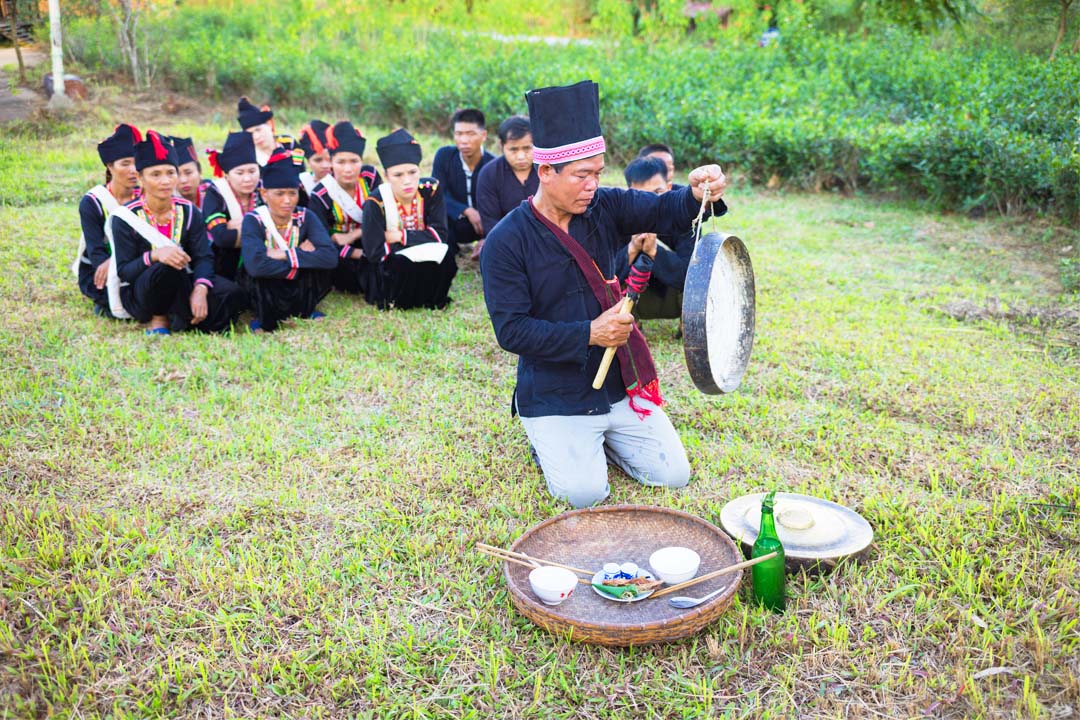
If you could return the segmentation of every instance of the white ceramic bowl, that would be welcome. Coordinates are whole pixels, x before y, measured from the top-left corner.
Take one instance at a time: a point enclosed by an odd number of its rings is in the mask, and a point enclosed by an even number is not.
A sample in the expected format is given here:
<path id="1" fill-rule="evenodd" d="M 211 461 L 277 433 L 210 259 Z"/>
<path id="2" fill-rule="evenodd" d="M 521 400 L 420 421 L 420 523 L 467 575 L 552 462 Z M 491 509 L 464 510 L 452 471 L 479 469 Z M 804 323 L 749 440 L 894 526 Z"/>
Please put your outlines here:
<path id="1" fill-rule="evenodd" d="M 529 580 L 533 591 L 540 599 L 544 603 L 548 605 L 558 605 L 570 596 L 578 584 L 577 576 L 570 571 L 562 568 L 546 566 L 532 570 L 529 575 Z"/>
<path id="2" fill-rule="evenodd" d="M 660 578 L 668 585 L 672 585 L 686 581 L 694 577 L 697 573 L 700 563 L 700 556 L 693 550 L 684 547 L 670 546 L 656 551 L 649 557 L 649 564 Z"/>

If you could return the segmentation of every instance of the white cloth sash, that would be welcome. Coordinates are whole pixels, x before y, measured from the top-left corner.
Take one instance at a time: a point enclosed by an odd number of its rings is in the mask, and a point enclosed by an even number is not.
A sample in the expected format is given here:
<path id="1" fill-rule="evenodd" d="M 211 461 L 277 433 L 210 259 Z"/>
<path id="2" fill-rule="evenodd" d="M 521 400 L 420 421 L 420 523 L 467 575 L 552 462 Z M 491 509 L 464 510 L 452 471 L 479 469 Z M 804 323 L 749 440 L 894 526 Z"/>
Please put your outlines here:
<path id="1" fill-rule="evenodd" d="M 388 230 L 401 230 L 401 224 L 397 201 L 393 194 L 390 184 L 388 182 L 380 185 L 378 189 L 383 202 L 386 225 Z"/>
<path id="2" fill-rule="evenodd" d="M 113 210 L 113 216 L 122 220 L 146 240 L 155 248 L 178 246 L 160 232 L 125 206 L 119 206 Z M 130 319 L 130 315 L 123 306 L 120 295 L 120 288 L 129 284 L 120 280 L 117 270 L 115 247 L 113 234 L 111 230 L 107 235 L 112 260 L 109 267 L 107 285 L 110 309 L 114 316 L 121 319 Z M 191 273 L 190 267 L 185 266 L 186 272 Z M 174 223 L 180 219 L 174 217 Z"/>
<path id="3" fill-rule="evenodd" d="M 448 245 L 441 242 L 430 242 L 401 248 L 396 254 L 403 256 L 414 262 L 430 262 L 441 263 L 447 254 Z M 383 183 L 377 189 L 383 201 L 387 230 L 402 230 L 398 204 L 389 183 Z"/>
<path id="4" fill-rule="evenodd" d="M 238 200 L 234 192 L 228 183 L 226 178 L 214 178 L 212 182 L 222 196 L 224 200 L 231 220 L 240 220 L 244 216 Z"/>
<path id="5" fill-rule="evenodd" d="M 308 171 L 300 173 L 300 181 L 306 192 L 310 195 L 314 193 L 314 188 L 317 183 L 312 173 Z"/>
<path id="6" fill-rule="evenodd" d="M 118 201 L 104 185 L 98 185 L 90 189 L 89 194 L 96 198 L 102 206 L 104 217 L 104 231 L 106 238 L 111 238 L 111 229 L 108 216 L 120 205 Z M 76 257 L 71 266 L 71 272 L 78 278 L 80 264 L 92 264 L 87 253 L 86 238 L 81 233 Z"/>
<path id="7" fill-rule="evenodd" d="M 328 175 L 323 178 L 321 182 L 326 189 L 332 200 L 340 206 L 348 217 L 353 221 L 357 223 L 362 223 L 362 209 L 349 194 L 345 192 L 332 175 Z M 356 182 L 364 182 L 361 178 Z"/>
<path id="8" fill-rule="evenodd" d="M 290 249 L 288 242 L 283 238 L 277 230 L 268 207 L 264 205 L 257 208 L 255 211 L 266 229 L 267 236 L 273 239 L 278 248 L 284 252 L 289 253 Z"/>

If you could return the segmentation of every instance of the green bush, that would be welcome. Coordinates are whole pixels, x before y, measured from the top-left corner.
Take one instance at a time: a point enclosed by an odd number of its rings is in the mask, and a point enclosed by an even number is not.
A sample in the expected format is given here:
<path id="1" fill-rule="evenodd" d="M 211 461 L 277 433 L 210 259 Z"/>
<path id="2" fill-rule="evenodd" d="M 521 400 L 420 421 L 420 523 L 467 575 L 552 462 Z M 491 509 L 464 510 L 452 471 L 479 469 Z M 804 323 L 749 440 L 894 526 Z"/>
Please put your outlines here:
<path id="1" fill-rule="evenodd" d="M 362 124 L 400 123 L 423 129 L 444 130 L 451 111 L 466 104 L 482 107 L 496 120 L 524 109 L 523 93 L 528 88 L 592 77 L 601 83 L 603 121 L 614 161 L 626 161 L 642 143 L 663 140 L 672 145 L 682 167 L 716 159 L 762 181 L 774 174 L 800 186 L 892 192 L 922 198 L 944 208 L 1014 212 L 1037 210 L 1073 217 L 1078 209 L 1076 147 L 1080 58 L 1070 55 L 1052 63 L 1000 47 L 937 48 L 930 40 L 896 29 L 865 38 L 819 33 L 796 16 L 779 45 L 759 49 L 742 31 L 709 43 L 658 39 L 553 43 L 501 39 L 478 31 L 482 19 L 462 11 L 439 19 L 451 28 L 433 26 L 418 3 L 328 5 L 305 0 L 293 3 L 182 5 L 149 21 L 147 29 L 160 43 L 158 76 L 181 91 L 253 96 L 256 101 L 299 105 L 337 117 L 346 114 Z M 107 22 L 76 19 L 68 31 L 72 51 L 83 64 L 117 73 L 125 71 Z M 506 3 L 477 3 L 474 12 L 492 15 Z M 524 12 L 541 12 L 538 2 L 523 2 Z"/>

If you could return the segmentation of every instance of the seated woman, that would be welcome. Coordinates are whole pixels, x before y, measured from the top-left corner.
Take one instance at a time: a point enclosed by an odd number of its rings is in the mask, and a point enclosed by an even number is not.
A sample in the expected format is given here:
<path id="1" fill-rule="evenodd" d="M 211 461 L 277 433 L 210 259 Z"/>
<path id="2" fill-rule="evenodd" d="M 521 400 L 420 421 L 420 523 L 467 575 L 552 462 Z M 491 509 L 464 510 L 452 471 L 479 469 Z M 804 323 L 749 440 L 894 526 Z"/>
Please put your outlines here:
<path id="1" fill-rule="evenodd" d="M 327 139 L 326 134 L 330 126 L 321 120 L 313 119 L 300 130 L 299 145 L 304 152 L 308 170 L 299 174 L 301 185 L 309 197 L 314 191 L 315 185 L 331 172 L 331 158 L 326 146 Z"/>
<path id="2" fill-rule="evenodd" d="M 262 171 L 261 206 L 244 217 L 242 231 L 243 262 L 251 281 L 251 301 L 257 318 L 250 323 L 253 331 L 274 331 L 282 320 L 290 317 L 317 318 L 324 317 L 315 308 L 330 290 L 329 272 L 337 267 L 337 253 L 322 223 L 308 210 L 297 206 L 299 195 L 299 171 L 288 154 L 281 154 L 270 158 Z"/>
<path id="3" fill-rule="evenodd" d="M 113 209 L 138 197 L 139 188 L 134 156 L 135 143 L 142 139 L 140 132 L 131 125 L 121 124 L 116 126 L 112 135 L 97 145 L 99 156 L 105 168 L 105 183 L 92 188 L 80 201 L 79 212 L 82 234 L 76 260 L 72 266 L 81 292 L 94 302 L 94 314 L 106 317 L 115 317 L 111 311 L 107 283 L 112 254 L 106 235 L 106 219 Z M 113 301 L 118 304 L 118 297 Z"/>
<path id="4" fill-rule="evenodd" d="M 388 181 L 365 203 L 363 211 L 363 251 L 369 263 L 367 290 L 367 299 L 381 309 L 393 308 L 406 309 L 415 307 L 442 308 L 449 303 L 448 291 L 457 271 L 454 252 L 447 252 L 446 235 L 446 212 L 442 192 L 437 179 L 420 177 L 421 147 L 406 130 L 400 129 L 378 140 L 376 149 Z"/>
<path id="5" fill-rule="evenodd" d="M 233 280 L 242 280 L 240 269 L 241 250 L 240 231 L 244 215 L 256 206 L 260 170 L 255 158 L 255 147 L 250 134 L 245 132 L 232 132 L 228 136 L 222 151 L 208 150 L 209 160 L 215 176 L 206 193 L 202 210 L 204 214 L 214 257 L 214 271 L 217 276 Z"/>
<path id="6" fill-rule="evenodd" d="M 303 153 L 294 137 L 286 134 L 276 135 L 273 120 L 273 113 L 267 105 L 257 109 L 246 97 L 241 97 L 238 103 L 238 122 L 243 130 L 251 134 L 255 145 L 257 162 L 260 166 L 265 165 L 271 155 L 281 152 L 292 154 L 297 162 L 303 162 Z"/>
<path id="7" fill-rule="evenodd" d="M 207 332 L 220 332 L 229 328 L 246 306 L 245 294 L 234 282 L 215 276 L 202 215 L 190 202 L 175 196 L 178 178 L 178 159 L 174 149 L 156 131 L 148 131 L 146 140 L 135 145 L 135 160 L 143 195 L 114 211 L 110 219 L 114 243 L 116 268 L 121 282 L 120 294 L 124 309 L 137 321 L 150 324 L 147 334 L 169 335 L 172 330 L 196 329 Z"/>
<path id="8" fill-rule="evenodd" d="M 192 138 L 170 137 L 169 139 L 177 153 L 180 164 L 179 169 L 178 194 L 201 210 L 206 191 L 210 185 L 210 181 L 203 181 L 201 174 L 201 167 Z"/>
<path id="9" fill-rule="evenodd" d="M 338 249 L 339 263 L 333 278 L 334 288 L 349 293 L 363 293 L 365 289 L 366 267 L 362 243 L 362 209 L 371 192 L 379 186 L 381 179 L 373 166 L 363 164 L 363 153 L 366 147 L 366 140 L 348 121 L 341 121 L 327 131 L 327 147 L 330 153 L 332 172 L 324 177 L 314 188 L 309 205 L 327 229 L 333 242 Z"/>

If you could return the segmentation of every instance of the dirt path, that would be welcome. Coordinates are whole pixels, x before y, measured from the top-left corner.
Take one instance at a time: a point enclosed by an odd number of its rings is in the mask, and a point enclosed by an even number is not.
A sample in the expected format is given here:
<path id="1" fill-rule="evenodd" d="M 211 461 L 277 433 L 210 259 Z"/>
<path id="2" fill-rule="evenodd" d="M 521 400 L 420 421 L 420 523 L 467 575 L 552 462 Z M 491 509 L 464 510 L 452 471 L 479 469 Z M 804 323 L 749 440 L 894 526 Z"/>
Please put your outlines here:
<path id="1" fill-rule="evenodd" d="M 17 86 L 18 70 L 18 61 L 14 48 L 0 48 L 0 123 L 28 118 L 39 107 L 45 104 L 44 94 L 29 88 Z M 23 47 L 22 53 L 25 64 L 29 68 L 44 62 L 47 58 L 46 54 L 37 50 Z"/>

